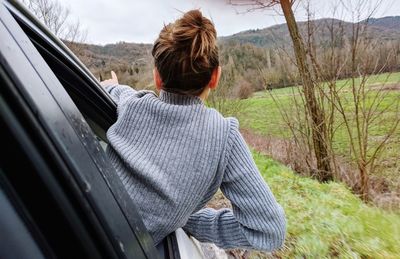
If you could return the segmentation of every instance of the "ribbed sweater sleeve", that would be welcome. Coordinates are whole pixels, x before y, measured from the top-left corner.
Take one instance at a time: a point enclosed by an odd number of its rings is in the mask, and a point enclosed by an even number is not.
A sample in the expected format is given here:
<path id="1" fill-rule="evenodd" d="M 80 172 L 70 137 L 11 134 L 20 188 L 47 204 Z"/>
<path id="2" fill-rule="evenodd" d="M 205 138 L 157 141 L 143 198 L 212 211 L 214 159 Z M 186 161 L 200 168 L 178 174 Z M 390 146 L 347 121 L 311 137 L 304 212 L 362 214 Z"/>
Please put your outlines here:
<path id="1" fill-rule="evenodd" d="M 227 198 L 231 201 L 233 209 L 224 209 L 216 210 L 209 208 L 203 209 L 191 215 L 184 229 L 191 234 L 201 242 L 211 242 L 222 248 L 233 248 L 238 247 L 271 251 L 282 246 L 285 238 L 286 224 L 284 212 L 280 205 L 276 201 L 271 191 L 260 174 L 255 164 L 249 149 L 246 144 L 238 129 L 238 123 L 236 119 L 230 119 L 231 125 L 231 131 L 228 138 L 228 148 L 231 147 L 226 157 L 228 159 L 221 186 L 221 190 Z"/>
<path id="2" fill-rule="evenodd" d="M 126 85 L 122 85 L 114 84 L 115 85 L 110 85 L 105 87 L 105 89 L 110 95 L 115 102 L 119 105 L 120 105 L 120 103 L 128 98 L 133 95 L 137 93 L 139 91 L 137 91 L 131 87 Z"/>

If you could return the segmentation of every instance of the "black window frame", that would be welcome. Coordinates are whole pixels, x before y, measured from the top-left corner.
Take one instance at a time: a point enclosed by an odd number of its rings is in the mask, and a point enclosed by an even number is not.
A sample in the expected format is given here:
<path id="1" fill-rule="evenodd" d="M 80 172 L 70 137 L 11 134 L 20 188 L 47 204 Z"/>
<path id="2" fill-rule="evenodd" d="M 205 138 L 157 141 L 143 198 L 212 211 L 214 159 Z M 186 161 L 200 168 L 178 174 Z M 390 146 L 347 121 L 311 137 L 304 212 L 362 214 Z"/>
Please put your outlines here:
<path id="1" fill-rule="evenodd" d="M 98 149 L 99 146 L 85 121 L 64 90 L 57 81 L 54 75 L 29 41 L 27 37 L 12 17 L 6 13 L 6 9 L 24 22 L 29 23 L 29 19 L 22 14 L 18 8 L 8 2 L 0 1 L 1 22 L 10 33 L 15 42 L 9 36 L 7 44 L 11 44 L 14 50 L 0 49 L 0 60 L 5 70 L 16 83 L 16 87 L 21 97 L 26 103 L 33 117 L 49 139 L 49 145 L 53 145 L 56 153 L 50 153 L 50 156 L 58 155 L 67 168 L 65 174 L 72 173 L 72 175 L 64 175 L 68 184 L 74 186 L 80 205 L 84 207 L 85 213 L 94 214 L 89 216 L 100 221 L 98 227 L 102 225 L 105 231 L 111 240 L 115 249 L 119 251 L 119 255 L 133 258 L 137 255 L 127 253 L 132 251 L 133 244 L 129 243 L 124 246 L 119 237 L 112 236 L 119 233 L 110 230 L 110 224 L 118 229 L 118 224 L 106 220 L 104 215 L 105 205 L 99 203 L 100 198 L 93 194 L 94 188 L 99 184 L 110 188 L 97 190 L 103 192 L 104 196 L 109 198 L 111 186 L 118 186 L 118 181 L 114 181 L 110 176 L 116 172 L 109 167 L 101 168 L 105 164 L 104 153 Z M 139 246 L 149 258 L 156 258 L 155 251 L 147 231 L 141 231 L 144 227 L 133 205 L 129 200 L 125 200 L 123 205 L 117 200 L 124 200 L 127 194 L 117 191 L 112 193 L 114 201 L 110 200 L 108 205 L 113 206 L 117 203 L 129 225 L 124 226 L 125 222 L 120 222 L 120 228 L 130 229 L 135 236 Z M 47 121 L 48 117 L 44 114 L 42 105 L 52 107 L 59 112 L 59 117 L 65 116 L 68 128 L 74 126 L 75 134 L 66 137 L 61 134 L 72 133 L 53 121 Z M 28 62 L 32 66 L 27 73 L 31 73 L 35 80 L 35 84 L 40 85 L 40 89 L 35 89 L 31 92 L 18 66 L 18 62 L 29 68 Z M 88 175 L 83 175 L 77 168 L 78 166 L 88 172 L 97 167 L 97 174 L 101 173 L 102 179 L 89 179 L 98 182 L 91 187 L 85 179 Z M 81 158 L 76 155 L 72 158 L 68 151 L 67 144 L 73 147 L 71 143 L 62 143 L 69 139 L 81 145 L 75 150 L 82 154 Z M 39 93 L 34 91 L 39 91 L 47 97 L 42 100 L 36 100 Z M 18 61 L 11 60 L 15 57 L 10 51 L 23 52 L 14 54 Z M 111 215 L 120 212 L 116 211 L 110 211 Z M 78 66 L 80 73 L 85 71 Z M 104 99 L 110 98 L 103 94 Z M 36 69 L 36 75 L 31 72 Z M 83 77 L 90 80 L 90 77 Z M 41 101 L 50 103 L 41 103 Z M 61 114 L 58 109 L 62 110 Z"/>
<path id="2" fill-rule="evenodd" d="M 68 82 L 70 78 L 66 79 L 67 75 L 53 71 L 68 93 L 75 103 L 97 137 L 106 143 L 105 130 L 115 122 L 116 118 L 116 104 L 99 84 L 97 80 L 72 52 L 68 48 L 29 13 L 25 8 L 15 1 L 7 1 L 6 5 L 11 13 L 27 35 L 49 66 L 53 69 L 55 65 L 62 68 L 63 72 L 68 71 L 68 75 L 74 75 L 75 83 Z M 154 246 L 143 226 L 137 212 L 126 200 L 128 197 L 126 192 L 122 191 L 117 191 L 114 195 L 116 199 L 123 202 L 122 210 L 130 223 L 134 226 L 135 234 L 142 247 L 150 258 L 155 258 Z M 161 252 L 163 258 L 180 258 L 178 245 L 174 233 L 170 234 L 157 249 Z M 120 185 L 113 182 L 114 187 Z M 55 62 L 49 65 L 49 60 Z"/>
<path id="3" fill-rule="evenodd" d="M 8 149 L 0 158 L 1 173 L 0 178 L 0 187 L 9 198 L 16 211 L 25 224 L 32 236 L 32 241 L 36 243 L 40 249 L 47 258 L 58 258 L 85 257 L 102 258 L 100 251 L 94 243 L 100 243 L 106 246 L 102 241 L 91 238 L 89 227 L 85 227 L 83 217 L 79 216 L 79 209 L 73 201 L 77 197 L 72 197 L 65 192 L 65 187 L 54 173 L 66 168 L 60 168 L 60 159 L 54 151 L 45 142 L 46 137 L 39 125 L 32 120 L 32 115 L 14 87 L 14 85 L 0 66 L 0 82 L 3 87 L 0 97 L 0 134 L 4 147 Z M 104 247 L 102 254 L 106 254 L 108 249 Z M 9 249 L 7 246 L 1 249 Z"/>

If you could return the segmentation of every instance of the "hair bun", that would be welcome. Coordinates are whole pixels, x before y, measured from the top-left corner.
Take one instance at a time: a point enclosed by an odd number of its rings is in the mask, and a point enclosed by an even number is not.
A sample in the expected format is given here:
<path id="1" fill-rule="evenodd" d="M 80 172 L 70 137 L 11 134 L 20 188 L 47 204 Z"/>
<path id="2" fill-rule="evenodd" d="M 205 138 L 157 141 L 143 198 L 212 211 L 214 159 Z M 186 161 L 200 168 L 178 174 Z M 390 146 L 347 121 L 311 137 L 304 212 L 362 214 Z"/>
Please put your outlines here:
<path id="1" fill-rule="evenodd" d="M 191 10 L 184 14 L 183 17 L 175 21 L 172 32 L 174 40 L 179 42 L 183 42 L 189 40 L 193 40 L 197 34 L 201 33 L 207 30 L 207 22 L 212 25 L 210 21 L 204 17 L 203 17 L 202 13 L 198 10 Z"/>
<path id="2" fill-rule="evenodd" d="M 160 34 L 153 47 L 152 54 L 155 59 L 155 64 L 160 74 L 163 81 L 163 88 L 172 91 L 179 92 L 187 92 L 189 89 L 193 93 L 198 93 L 206 86 L 210 79 L 213 69 L 219 65 L 217 40 L 216 31 L 212 22 L 207 18 L 203 16 L 200 10 L 192 10 L 187 12 L 179 19 L 174 22 L 164 26 Z"/>
<path id="3" fill-rule="evenodd" d="M 199 29 L 199 30 L 203 29 L 203 25 L 206 21 L 203 16 L 201 12 L 198 10 L 191 10 L 184 14 L 184 15 L 180 20 L 182 25 L 190 26 L 194 28 L 195 29 Z"/>
<path id="4" fill-rule="evenodd" d="M 216 39 L 216 31 L 211 21 L 202 15 L 201 11 L 197 9 L 186 12 L 183 17 L 177 20 L 173 25 L 172 33 L 172 37 L 175 42 L 177 46 L 186 46 L 190 48 L 190 56 L 192 61 L 209 53 L 211 47 L 215 45 Z"/>

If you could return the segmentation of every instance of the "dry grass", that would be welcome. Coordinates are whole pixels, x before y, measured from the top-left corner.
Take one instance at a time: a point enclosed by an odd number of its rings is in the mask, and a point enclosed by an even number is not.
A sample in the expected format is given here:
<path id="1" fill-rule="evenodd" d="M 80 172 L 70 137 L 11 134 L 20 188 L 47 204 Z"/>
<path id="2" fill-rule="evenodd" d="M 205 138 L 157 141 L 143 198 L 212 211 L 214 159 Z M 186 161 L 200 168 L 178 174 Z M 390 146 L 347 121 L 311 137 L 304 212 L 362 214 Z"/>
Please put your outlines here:
<path id="1" fill-rule="evenodd" d="M 316 160 L 314 157 L 310 157 L 307 152 L 293 141 L 286 139 L 281 139 L 273 137 L 268 137 L 255 133 L 250 130 L 242 130 L 242 134 L 249 146 L 289 167 L 294 171 L 302 175 L 313 177 L 316 171 Z M 370 181 L 370 185 L 369 196 L 373 204 L 379 207 L 393 211 L 400 211 L 400 190 L 396 191 L 391 190 L 389 181 L 383 177 L 377 176 L 371 176 Z M 337 172 L 336 179 L 343 182 L 352 189 L 354 193 L 359 193 L 360 185 L 360 177 L 356 166 L 345 160 L 345 158 L 337 157 L 336 162 Z"/>
<path id="2" fill-rule="evenodd" d="M 254 149 L 264 154 L 269 156 L 292 169 L 293 170 L 303 175 L 310 175 L 310 170 L 315 170 L 316 166 L 316 161 L 312 157 L 308 156 L 308 152 L 304 152 L 304 150 L 296 145 L 294 141 L 268 136 L 264 136 L 260 134 L 255 133 L 250 130 L 242 130 L 241 132 L 247 143 L 250 146 Z"/>
<path id="3" fill-rule="evenodd" d="M 370 88 L 373 90 L 394 91 L 400 91 L 400 84 L 398 83 L 389 83 L 387 84 L 379 84 L 371 86 Z"/>

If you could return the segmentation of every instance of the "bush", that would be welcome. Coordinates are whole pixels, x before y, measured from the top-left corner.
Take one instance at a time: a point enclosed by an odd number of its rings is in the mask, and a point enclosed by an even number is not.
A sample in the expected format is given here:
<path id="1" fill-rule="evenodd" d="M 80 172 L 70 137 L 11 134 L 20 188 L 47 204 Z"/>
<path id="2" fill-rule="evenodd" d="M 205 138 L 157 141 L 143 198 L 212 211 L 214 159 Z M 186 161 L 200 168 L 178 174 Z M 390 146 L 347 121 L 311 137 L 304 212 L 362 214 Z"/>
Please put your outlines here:
<path id="1" fill-rule="evenodd" d="M 240 99 L 246 99 L 252 96 L 252 95 L 254 91 L 250 83 L 242 79 L 238 83 L 238 88 L 237 97 Z"/>

